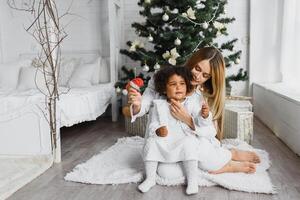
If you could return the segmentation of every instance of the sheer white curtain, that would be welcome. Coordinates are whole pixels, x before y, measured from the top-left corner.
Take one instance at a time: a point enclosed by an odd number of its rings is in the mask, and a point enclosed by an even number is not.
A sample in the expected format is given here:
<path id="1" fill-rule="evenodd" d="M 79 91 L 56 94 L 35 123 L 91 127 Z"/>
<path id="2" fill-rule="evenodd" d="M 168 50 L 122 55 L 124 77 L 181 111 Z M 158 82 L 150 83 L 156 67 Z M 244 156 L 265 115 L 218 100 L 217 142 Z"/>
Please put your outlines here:
<path id="1" fill-rule="evenodd" d="M 281 81 L 282 77 L 280 67 L 280 58 L 281 46 L 280 44 L 281 38 L 282 12 L 283 0 L 250 0 L 250 30 L 249 61 L 249 86 L 252 86 L 252 83 L 272 83 Z"/>
<path id="2" fill-rule="evenodd" d="M 292 86 L 296 86 L 300 87 L 300 0 L 284 0 L 283 12 L 282 31 L 281 42 L 280 67 L 282 75 L 282 82 Z"/>
<path id="3" fill-rule="evenodd" d="M 250 85 L 253 83 L 275 83 L 282 82 L 285 84 L 293 86 L 297 85 L 300 89 L 300 9 L 300 0 L 250 0 L 250 48 L 249 65 Z"/>

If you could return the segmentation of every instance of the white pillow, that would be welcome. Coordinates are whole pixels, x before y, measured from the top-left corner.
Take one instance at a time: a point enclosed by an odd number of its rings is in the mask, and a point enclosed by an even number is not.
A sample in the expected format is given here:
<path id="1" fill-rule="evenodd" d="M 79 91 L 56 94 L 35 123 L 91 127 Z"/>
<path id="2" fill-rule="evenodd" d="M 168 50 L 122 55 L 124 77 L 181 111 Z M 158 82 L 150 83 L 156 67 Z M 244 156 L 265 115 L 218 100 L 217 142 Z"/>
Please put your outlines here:
<path id="1" fill-rule="evenodd" d="M 92 82 L 93 85 L 101 83 L 106 83 L 110 82 L 110 73 L 108 63 L 107 65 L 107 60 L 101 57 L 100 57 L 95 60 L 97 61 L 94 61 L 94 64 L 98 66 L 97 67 L 93 75 Z"/>
<path id="2" fill-rule="evenodd" d="M 80 65 L 76 68 L 75 69 L 68 83 L 69 87 L 73 88 L 74 87 L 88 87 L 92 86 L 92 83 L 93 75 L 97 67 L 97 61 L 96 63 L 86 64 L 82 64 Z"/>
<path id="3" fill-rule="evenodd" d="M 18 82 L 19 71 L 21 67 L 29 67 L 31 64 L 31 60 L 27 60 L 22 60 L 8 63 L 0 64 L 0 88 L 5 89 L 16 89 Z"/>
<path id="4" fill-rule="evenodd" d="M 58 85 L 61 86 L 67 86 L 70 79 L 75 68 L 80 65 L 81 61 L 80 59 L 76 58 L 62 58 L 61 61 L 59 69 L 58 81 Z"/>
<path id="5" fill-rule="evenodd" d="M 110 70 L 108 62 L 110 60 L 102 59 L 101 60 L 99 74 L 99 83 L 106 83 L 110 82 Z"/>
<path id="6" fill-rule="evenodd" d="M 19 78 L 17 89 L 20 90 L 24 90 L 35 89 L 38 87 L 41 91 L 46 92 L 46 86 L 43 74 L 41 71 L 34 67 L 23 67 L 20 69 Z"/>
<path id="7" fill-rule="evenodd" d="M 92 80 L 92 84 L 94 85 L 99 83 L 99 72 L 101 63 L 103 59 L 100 57 L 99 57 L 92 63 L 90 63 L 95 65 L 95 70 L 93 74 Z"/>

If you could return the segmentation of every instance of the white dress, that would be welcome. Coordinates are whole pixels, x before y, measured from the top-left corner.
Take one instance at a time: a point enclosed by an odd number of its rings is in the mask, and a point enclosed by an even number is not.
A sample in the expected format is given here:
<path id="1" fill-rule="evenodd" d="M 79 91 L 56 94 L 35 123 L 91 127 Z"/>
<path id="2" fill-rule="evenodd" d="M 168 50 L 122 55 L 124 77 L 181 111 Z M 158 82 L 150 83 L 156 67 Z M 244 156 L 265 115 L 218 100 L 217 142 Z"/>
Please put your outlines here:
<path id="1" fill-rule="evenodd" d="M 182 161 L 193 160 L 198 160 L 198 144 L 196 136 L 192 133 L 187 131 L 186 125 L 182 122 L 176 119 L 171 115 L 170 108 L 170 104 L 165 100 L 153 100 L 153 109 L 149 124 L 149 135 L 146 140 L 143 153 L 143 157 L 144 161 L 157 161 L 167 163 Z M 162 126 L 166 126 L 169 134 L 165 137 L 161 137 L 157 136 L 155 131 Z M 187 100 L 181 103 L 184 105 Z"/>
<path id="2" fill-rule="evenodd" d="M 218 170 L 226 164 L 231 160 L 231 152 L 227 149 L 222 147 L 219 142 L 215 137 L 217 133 L 212 122 L 212 117 L 211 112 L 207 119 L 203 119 L 199 113 L 195 117 L 194 115 L 193 119 L 195 127 L 195 131 L 192 131 L 185 123 L 182 127 L 186 127 L 185 132 L 191 132 L 197 135 L 198 148 L 198 155 L 199 167 L 203 170 Z M 152 119 L 153 107 L 154 106 L 153 101 L 155 99 L 162 99 L 162 97 L 155 91 L 153 79 L 149 79 L 148 86 L 143 94 L 142 99 L 140 112 L 135 115 L 132 115 L 132 122 L 134 122 L 137 117 L 141 117 L 149 111 L 149 118 Z M 201 107 L 201 102 L 203 98 L 200 91 L 196 90 L 191 96 L 186 99 L 185 106 L 189 113 L 193 113 L 188 110 L 197 110 L 197 106 Z M 150 120 L 148 120 L 147 129 L 146 128 L 145 138 L 148 138 L 150 130 L 149 124 Z M 132 107 L 131 112 L 132 114 Z"/>

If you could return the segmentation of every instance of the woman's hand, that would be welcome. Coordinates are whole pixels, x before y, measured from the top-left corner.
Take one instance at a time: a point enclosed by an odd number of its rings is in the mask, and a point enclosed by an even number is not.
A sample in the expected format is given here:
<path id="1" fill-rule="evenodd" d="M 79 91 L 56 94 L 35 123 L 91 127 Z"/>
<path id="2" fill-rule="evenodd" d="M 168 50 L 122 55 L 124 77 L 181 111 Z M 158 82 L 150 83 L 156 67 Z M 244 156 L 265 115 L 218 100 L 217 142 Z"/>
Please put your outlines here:
<path id="1" fill-rule="evenodd" d="M 207 102 L 205 101 L 203 101 L 201 111 L 201 115 L 205 120 L 209 115 L 209 107 Z"/>
<path id="2" fill-rule="evenodd" d="M 192 130 L 195 130 L 195 127 L 191 116 L 186 110 L 180 102 L 176 101 L 173 99 L 171 99 L 171 104 L 170 108 L 172 116 L 178 120 L 182 121 L 183 122 L 189 126 Z"/>
<path id="3" fill-rule="evenodd" d="M 132 115 L 133 114 L 134 115 L 138 113 L 139 113 L 139 112 L 141 108 L 141 104 L 142 98 L 140 93 L 133 88 L 129 88 L 128 95 L 128 103 L 132 105 L 133 111 Z"/>

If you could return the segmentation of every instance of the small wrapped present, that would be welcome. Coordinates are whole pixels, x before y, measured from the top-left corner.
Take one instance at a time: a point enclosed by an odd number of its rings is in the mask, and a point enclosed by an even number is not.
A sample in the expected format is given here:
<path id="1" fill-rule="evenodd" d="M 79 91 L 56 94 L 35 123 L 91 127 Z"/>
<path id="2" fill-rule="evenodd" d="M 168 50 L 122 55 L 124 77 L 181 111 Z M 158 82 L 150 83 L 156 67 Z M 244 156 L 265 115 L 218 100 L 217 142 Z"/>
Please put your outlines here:
<path id="1" fill-rule="evenodd" d="M 244 100 L 226 100 L 225 106 L 224 131 L 224 138 L 236 138 L 245 141 L 250 144 L 252 144 L 251 143 L 253 139 L 253 118 L 252 105 L 250 101 Z"/>

